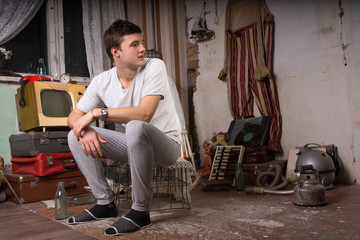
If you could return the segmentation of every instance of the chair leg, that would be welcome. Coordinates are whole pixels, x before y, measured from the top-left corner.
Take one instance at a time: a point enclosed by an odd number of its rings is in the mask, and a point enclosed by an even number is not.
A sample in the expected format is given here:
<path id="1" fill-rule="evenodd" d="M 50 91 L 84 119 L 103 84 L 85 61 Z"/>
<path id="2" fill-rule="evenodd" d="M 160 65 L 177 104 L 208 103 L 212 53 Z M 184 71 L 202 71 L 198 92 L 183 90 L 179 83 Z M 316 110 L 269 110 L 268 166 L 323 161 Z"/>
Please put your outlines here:
<path id="1" fill-rule="evenodd" d="M 192 191 L 199 183 L 200 185 L 200 182 L 202 178 L 202 173 L 198 173 L 196 172 L 194 173 L 189 176 L 194 177 L 195 177 L 195 179 L 192 183 L 189 188 L 189 191 Z"/>
<path id="2" fill-rule="evenodd" d="M 189 191 L 193 190 L 201 181 L 202 177 L 202 175 L 201 173 L 197 173 L 196 168 L 196 166 L 193 154 L 191 149 L 190 144 L 187 133 L 187 130 L 183 130 L 182 132 L 183 144 L 181 150 L 182 148 L 182 156 L 184 159 L 184 154 L 190 158 L 194 171 L 194 173 L 191 173 L 191 178 L 194 179 L 189 188 L 190 189 Z"/>

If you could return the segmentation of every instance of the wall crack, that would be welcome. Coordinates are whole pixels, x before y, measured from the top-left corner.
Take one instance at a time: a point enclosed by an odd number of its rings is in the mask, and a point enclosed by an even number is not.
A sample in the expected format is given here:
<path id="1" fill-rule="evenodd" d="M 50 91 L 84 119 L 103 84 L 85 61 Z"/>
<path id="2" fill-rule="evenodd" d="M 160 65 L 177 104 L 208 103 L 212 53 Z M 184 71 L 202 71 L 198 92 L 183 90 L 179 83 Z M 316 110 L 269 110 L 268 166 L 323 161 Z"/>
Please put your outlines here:
<path id="1" fill-rule="evenodd" d="M 343 62 L 344 66 L 347 66 L 347 52 L 346 54 L 347 46 L 349 45 L 348 43 L 344 43 L 343 38 L 343 22 L 344 10 L 342 6 L 342 0 L 338 0 L 338 4 L 340 12 L 339 15 L 341 28 L 340 37 L 340 41 L 343 53 Z"/>

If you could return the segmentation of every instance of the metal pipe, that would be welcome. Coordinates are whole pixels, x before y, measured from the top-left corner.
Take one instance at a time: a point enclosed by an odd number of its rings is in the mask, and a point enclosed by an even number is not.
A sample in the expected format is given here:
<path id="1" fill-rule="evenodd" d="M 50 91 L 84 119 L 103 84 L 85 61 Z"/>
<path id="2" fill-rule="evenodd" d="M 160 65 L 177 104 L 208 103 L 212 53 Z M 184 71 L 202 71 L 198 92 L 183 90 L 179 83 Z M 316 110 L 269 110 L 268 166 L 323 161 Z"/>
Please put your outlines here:
<path id="1" fill-rule="evenodd" d="M 247 194 L 256 193 L 261 194 L 266 193 L 278 195 L 282 195 L 293 194 L 294 192 L 294 190 L 277 190 L 265 189 L 262 187 L 249 187 L 245 189 L 245 191 Z"/>
<path id="2" fill-rule="evenodd" d="M 266 193 L 278 195 L 284 195 L 293 194 L 294 192 L 294 190 L 276 190 L 264 189 L 264 193 Z"/>

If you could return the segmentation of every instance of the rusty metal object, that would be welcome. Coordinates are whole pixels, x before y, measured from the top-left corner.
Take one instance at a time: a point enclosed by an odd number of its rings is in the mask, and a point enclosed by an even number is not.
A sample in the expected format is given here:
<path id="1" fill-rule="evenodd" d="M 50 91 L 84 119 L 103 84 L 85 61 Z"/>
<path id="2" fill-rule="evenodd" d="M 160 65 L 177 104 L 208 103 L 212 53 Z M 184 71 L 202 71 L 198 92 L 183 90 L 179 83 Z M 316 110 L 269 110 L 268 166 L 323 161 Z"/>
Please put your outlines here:
<path id="1" fill-rule="evenodd" d="M 313 165 L 308 165 L 297 168 L 297 180 L 298 184 L 294 188 L 294 204 L 301 206 L 319 206 L 326 205 L 327 203 L 324 185 L 320 184 L 319 179 L 319 175 L 316 169 L 313 169 Z M 300 177 L 302 171 L 306 171 L 307 170 L 311 170 L 315 173 L 315 178 L 308 179 L 304 179 Z"/>

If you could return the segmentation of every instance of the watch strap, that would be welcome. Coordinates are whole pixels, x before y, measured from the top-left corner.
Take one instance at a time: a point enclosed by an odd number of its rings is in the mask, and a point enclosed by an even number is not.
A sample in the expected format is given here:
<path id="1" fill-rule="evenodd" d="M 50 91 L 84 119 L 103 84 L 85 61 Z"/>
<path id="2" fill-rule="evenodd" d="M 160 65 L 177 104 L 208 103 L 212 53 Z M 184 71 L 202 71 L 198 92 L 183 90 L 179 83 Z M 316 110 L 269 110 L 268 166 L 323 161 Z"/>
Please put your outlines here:
<path id="1" fill-rule="evenodd" d="M 101 111 L 101 120 L 104 121 L 105 121 L 108 115 L 108 109 L 106 108 L 102 108 Z"/>

